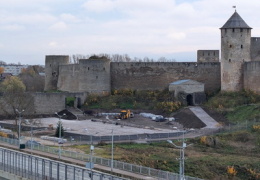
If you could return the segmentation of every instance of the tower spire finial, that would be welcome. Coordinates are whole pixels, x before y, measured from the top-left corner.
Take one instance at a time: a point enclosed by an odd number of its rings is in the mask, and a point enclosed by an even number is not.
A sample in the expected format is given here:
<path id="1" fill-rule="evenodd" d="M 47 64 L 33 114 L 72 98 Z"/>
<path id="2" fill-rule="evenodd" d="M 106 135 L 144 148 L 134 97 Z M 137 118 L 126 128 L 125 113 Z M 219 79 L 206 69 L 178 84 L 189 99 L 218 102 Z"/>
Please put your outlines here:
<path id="1" fill-rule="evenodd" d="M 237 6 L 233 6 L 231 7 L 235 9 L 235 13 L 236 11 L 236 7 Z"/>

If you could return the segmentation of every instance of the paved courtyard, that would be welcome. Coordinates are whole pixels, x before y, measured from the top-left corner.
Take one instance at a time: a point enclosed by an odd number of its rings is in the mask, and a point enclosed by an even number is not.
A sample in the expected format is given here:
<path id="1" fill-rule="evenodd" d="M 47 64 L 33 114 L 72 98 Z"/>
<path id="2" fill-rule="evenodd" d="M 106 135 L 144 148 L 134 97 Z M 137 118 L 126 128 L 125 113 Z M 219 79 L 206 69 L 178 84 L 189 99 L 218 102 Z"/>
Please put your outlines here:
<path id="1" fill-rule="evenodd" d="M 149 127 L 145 128 L 139 128 L 127 126 L 124 126 L 113 124 L 98 122 L 94 122 L 90 120 L 80 120 L 82 121 L 74 120 L 67 120 L 61 119 L 64 129 L 65 129 L 69 132 L 77 133 L 80 134 L 93 135 L 98 134 L 98 136 L 112 135 L 111 134 L 113 128 L 114 134 L 115 135 L 122 135 L 143 134 L 164 133 L 177 132 L 180 130 L 176 130 L 166 129 L 156 128 L 150 129 Z M 48 127 L 49 124 L 53 124 L 54 126 L 55 127 L 59 120 L 58 118 L 45 118 L 41 119 L 42 126 Z"/>

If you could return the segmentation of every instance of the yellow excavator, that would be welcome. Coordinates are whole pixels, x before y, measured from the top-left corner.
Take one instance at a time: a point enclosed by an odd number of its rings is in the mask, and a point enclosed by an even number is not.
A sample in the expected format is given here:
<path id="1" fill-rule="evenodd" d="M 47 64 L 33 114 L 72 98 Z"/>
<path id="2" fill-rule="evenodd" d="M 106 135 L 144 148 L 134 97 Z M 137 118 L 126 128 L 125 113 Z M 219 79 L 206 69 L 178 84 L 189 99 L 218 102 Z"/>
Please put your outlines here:
<path id="1" fill-rule="evenodd" d="M 114 118 L 119 119 L 124 119 L 133 118 L 134 116 L 133 112 L 132 114 L 130 110 L 120 110 L 122 111 L 118 114 L 119 115 Z"/>

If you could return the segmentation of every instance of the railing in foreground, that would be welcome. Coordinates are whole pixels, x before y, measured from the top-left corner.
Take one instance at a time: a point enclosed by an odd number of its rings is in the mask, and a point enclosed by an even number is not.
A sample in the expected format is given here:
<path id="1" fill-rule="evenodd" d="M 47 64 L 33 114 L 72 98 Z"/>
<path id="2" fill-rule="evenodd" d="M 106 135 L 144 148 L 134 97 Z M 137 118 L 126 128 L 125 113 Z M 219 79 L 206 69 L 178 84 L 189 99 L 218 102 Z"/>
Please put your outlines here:
<path id="1" fill-rule="evenodd" d="M 179 178 L 179 174 L 160 170 L 152 168 L 136 165 L 119 161 L 114 160 L 113 163 L 113 168 L 122 170 L 138 174 L 140 174 L 152 177 L 156 177 L 157 179 L 178 180 Z M 86 162 L 90 162 L 91 156 L 88 154 L 83 154 L 75 152 L 63 150 L 61 152 L 61 156 L 66 157 L 68 157 Z M 57 158 L 59 153 L 59 150 L 60 149 L 42 145 L 33 145 L 33 150 L 36 150 L 53 154 L 57 154 Z M 104 166 L 111 167 L 111 159 L 107 159 L 99 157 L 93 156 L 92 157 L 92 161 L 96 164 L 102 165 Z M 10 144 L 14 144 L 18 146 L 18 141 L 13 139 L 6 138 L 0 137 L 0 141 L 5 142 Z M 187 176 L 185 176 L 185 180 L 201 180 L 201 179 L 193 177 Z M 30 146 L 26 146 L 26 148 L 30 149 L 31 147 Z"/>
<path id="2" fill-rule="evenodd" d="M 75 179 L 87 180 L 91 179 L 96 180 L 124 180 L 125 178 L 118 177 L 108 174 L 92 170 L 69 164 L 40 157 L 4 148 L 0 148 L 0 170 L 7 172 L 26 179 L 45 180 L 77 180 Z"/>

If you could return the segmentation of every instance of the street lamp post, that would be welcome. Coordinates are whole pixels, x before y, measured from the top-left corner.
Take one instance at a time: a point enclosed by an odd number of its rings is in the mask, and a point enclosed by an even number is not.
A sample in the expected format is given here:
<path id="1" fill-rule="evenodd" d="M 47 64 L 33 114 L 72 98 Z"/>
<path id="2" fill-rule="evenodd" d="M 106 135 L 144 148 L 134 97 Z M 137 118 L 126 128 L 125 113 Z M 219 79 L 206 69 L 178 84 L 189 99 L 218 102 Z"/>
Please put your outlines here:
<path id="1" fill-rule="evenodd" d="M 91 143 L 90 148 L 90 152 L 91 150 L 90 155 L 90 162 L 91 176 L 91 180 L 93 179 L 93 165 L 94 167 L 93 162 L 93 155 L 94 147 Z"/>
<path id="2" fill-rule="evenodd" d="M 32 132 L 33 134 L 32 127 L 32 122 L 31 124 L 31 148 L 30 146 L 31 150 L 31 155 L 32 153 Z"/>
<path id="3" fill-rule="evenodd" d="M 113 153 L 114 149 L 113 151 L 114 147 L 113 149 L 114 141 L 114 132 L 112 128 L 112 141 L 111 154 L 111 172 L 113 172 L 113 166 L 114 152 Z"/>
<path id="4" fill-rule="evenodd" d="M 20 149 L 21 139 L 21 114 L 25 111 L 23 110 L 20 111 L 17 109 L 14 110 L 19 114 L 19 124 L 18 137 L 19 143 L 19 147 Z"/>
<path id="5" fill-rule="evenodd" d="M 177 148 L 180 149 L 180 153 L 179 164 L 179 180 L 185 180 L 184 169 L 184 159 L 185 161 L 184 152 L 185 148 L 192 145 L 192 144 L 187 145 L 184 141 L 184 133 L 183 131 L 182 145 L 180 146 L 175 145 L 171 140 L 167 140 L 167 142 L 171 144 Z"/>
<path id="6" fill-rule="evenodd" d="M 59 146 L 59 160 L 61 157 L 61 142 L 62 144 L 61 135 L 61 118 L 67 114 L 64 113 L 63 115 L 59 115 L 57 112 L 55 113 L 59 118 L 59 138 L 58 142 Z"/>
<path id="7" fill-rule="evenodd" d="M 91 179 L 93 179 L 93 166 L 94 168 L 93 157 L 94 146 L 93 143 L 93 134 L 90 134 L 90 164 L 89 162 L 90 165 L 89 166 L 91 170 Z M 88 132 L 88 129 L 83 129 L 87 132 Z M 100 132 L 96 132 L 94 135 L 98 134 Z"/>

